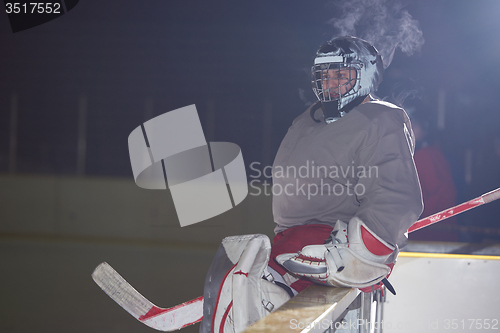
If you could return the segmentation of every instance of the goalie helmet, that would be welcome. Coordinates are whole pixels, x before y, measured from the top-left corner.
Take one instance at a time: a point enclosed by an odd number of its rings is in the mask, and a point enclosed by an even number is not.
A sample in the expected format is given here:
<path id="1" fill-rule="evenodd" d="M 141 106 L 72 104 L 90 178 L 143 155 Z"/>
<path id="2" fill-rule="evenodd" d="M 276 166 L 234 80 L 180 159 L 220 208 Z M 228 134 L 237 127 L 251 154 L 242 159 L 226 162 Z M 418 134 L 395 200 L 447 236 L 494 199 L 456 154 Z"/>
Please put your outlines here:
<path id="1" fill-rule="evenodd" d="M 338 102 L 337 111 L 341 109 L 358 97 L 365 96 L 372 92 L 376 91 L 383 77 L 383 64 L 382 59 L 375 47 L 364 40 L 355 37 L 347 36 L 343 36 L 334 38 L 319 48 L 316 55 L 312 69 L 312 87 L 315 94 L 321 102 Z"/>

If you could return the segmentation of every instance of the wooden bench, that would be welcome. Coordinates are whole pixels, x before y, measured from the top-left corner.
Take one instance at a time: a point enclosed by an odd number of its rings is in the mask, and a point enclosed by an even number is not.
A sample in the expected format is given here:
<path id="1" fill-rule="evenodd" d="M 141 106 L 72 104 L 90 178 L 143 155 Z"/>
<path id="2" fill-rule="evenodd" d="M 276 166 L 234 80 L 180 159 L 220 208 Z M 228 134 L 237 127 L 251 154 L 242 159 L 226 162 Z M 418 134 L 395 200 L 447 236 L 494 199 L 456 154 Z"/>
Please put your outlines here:
<path id="1" fill-rule="evenodd" d="M 307 288 L 275 311 L 260 320 L 245 330 L 244 333 L 297 332 L 307 333 L 310 332 L 323 332 L 336 322 L 358 295 L 359 291 L 354 288 L 340 288 L 326 287 L 314 285 Z"/>

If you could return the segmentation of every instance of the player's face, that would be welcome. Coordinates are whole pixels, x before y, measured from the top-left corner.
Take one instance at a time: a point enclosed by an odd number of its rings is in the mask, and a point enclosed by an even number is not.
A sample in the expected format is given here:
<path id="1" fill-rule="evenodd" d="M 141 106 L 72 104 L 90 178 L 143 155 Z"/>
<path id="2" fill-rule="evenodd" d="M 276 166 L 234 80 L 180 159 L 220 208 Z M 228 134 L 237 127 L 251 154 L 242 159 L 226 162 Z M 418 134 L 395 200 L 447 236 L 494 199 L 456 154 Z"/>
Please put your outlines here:
<path id="1" fill-rule="evenodd" d="M 344 95 L 350 90 L 354 87 L 356 80 L 356 70 L 352 68 L 344 68 L 340 69 L 330 69 L 322 71 L 322 87 L 326 98 L 335 99 L 339 97 L 339 94 Z"/>

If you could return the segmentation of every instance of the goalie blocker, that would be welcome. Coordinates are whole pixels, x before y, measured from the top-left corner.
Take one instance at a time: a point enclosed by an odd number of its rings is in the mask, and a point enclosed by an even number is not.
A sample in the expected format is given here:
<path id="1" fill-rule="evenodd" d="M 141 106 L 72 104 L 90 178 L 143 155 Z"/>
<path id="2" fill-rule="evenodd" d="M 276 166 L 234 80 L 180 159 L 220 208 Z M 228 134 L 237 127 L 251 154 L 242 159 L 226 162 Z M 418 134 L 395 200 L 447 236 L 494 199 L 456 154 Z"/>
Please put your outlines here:
<path id="1" fill-rule="evenodd" d="M 367 292 L 380 288 L 383 282 L 388 284 L 386 279 L 390 274 L 399 253 L 398 249 L 380 238 L 374 233 L 358 218 L 354 217 L 347 223 L 338 220 L 326 244 L 305 246 L 299 253 L 287 253 L 278 255 L 275 260 L 293 274 L 321 284 L 337 287 L 355 287 Z M 387 288 L 393 292 L 392 287 Z"/>

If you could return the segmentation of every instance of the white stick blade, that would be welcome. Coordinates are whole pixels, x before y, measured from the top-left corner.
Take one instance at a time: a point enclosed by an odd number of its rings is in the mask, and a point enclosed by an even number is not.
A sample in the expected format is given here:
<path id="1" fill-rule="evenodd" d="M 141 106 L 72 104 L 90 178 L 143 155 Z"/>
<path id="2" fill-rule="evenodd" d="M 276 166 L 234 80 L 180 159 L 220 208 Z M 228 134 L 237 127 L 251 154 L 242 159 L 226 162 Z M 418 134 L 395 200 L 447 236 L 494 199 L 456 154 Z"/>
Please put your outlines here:
<path id="1" fill-rule="evenodd" d="M 104 292 L 124 309 L 137 319 L 141 316 L 145 315 L 154 305 L 136 290 L 106 262 L 104 262 L 98 265 L 92 274 L 92 278 L 96 283 Z"/>

